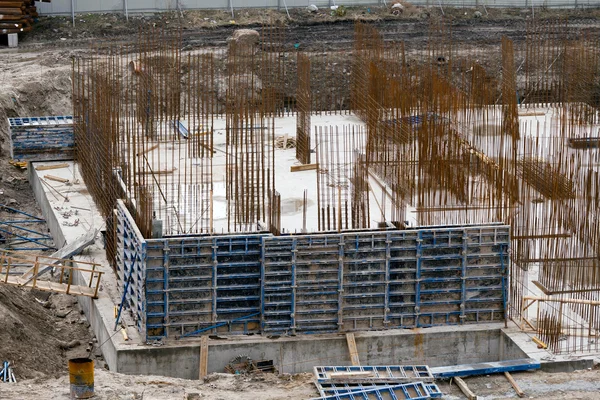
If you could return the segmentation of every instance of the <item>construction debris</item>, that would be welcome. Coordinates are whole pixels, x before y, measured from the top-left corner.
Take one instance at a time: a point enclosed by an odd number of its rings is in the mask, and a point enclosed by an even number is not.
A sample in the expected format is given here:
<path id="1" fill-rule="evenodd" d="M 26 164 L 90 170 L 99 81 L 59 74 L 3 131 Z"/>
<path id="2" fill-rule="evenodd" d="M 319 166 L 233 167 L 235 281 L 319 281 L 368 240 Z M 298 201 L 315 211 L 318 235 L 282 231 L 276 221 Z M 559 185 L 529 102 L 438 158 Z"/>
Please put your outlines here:
<path id="1" fill-rule="evenodd" d="M 225 368 L 225 371 L 234 374 L 240 374 L 252 372 L 256 369 L 256 366 L 251 358 L 246 354 L 241 354 L 232 359 Z"/>
<path id="2" fill-rule="evenodd" d="M 278 136 L 275 140 L 275 144 L 276 148 L 284 149 L 288 149 L 295 148 L 296 146 L 296 138 L 294 137 L 290 137 L 286 136 Z"/>

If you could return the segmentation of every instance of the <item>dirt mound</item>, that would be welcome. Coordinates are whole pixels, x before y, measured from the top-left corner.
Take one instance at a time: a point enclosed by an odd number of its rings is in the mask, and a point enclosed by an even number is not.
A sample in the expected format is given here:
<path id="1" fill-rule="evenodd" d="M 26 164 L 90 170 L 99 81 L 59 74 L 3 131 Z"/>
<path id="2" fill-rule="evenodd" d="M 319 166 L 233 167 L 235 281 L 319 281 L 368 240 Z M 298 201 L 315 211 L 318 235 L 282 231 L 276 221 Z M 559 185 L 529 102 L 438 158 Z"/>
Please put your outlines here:
<path id="1" fill-rule="evenodd" d="M 21 289 L 0 284 L 0 344 L 0 361 L 10 361 L 13 366 L 17 379 L 33 378 L 48 375 L 62 375 L 67 369 L 67 362 L 69 358 L 87 355 L 86 351 L 92 338 L 88 323 L 79 311 L 75 297 Z"/>
<path id="2" fill-rule="evenodd" d="M 230 40 L 235 42 L 240 45 L 249 45 L 258 44 L 260 37 L 258 31 L 251 29 L 239 29 L 234 31 L 232 36 Z"/>

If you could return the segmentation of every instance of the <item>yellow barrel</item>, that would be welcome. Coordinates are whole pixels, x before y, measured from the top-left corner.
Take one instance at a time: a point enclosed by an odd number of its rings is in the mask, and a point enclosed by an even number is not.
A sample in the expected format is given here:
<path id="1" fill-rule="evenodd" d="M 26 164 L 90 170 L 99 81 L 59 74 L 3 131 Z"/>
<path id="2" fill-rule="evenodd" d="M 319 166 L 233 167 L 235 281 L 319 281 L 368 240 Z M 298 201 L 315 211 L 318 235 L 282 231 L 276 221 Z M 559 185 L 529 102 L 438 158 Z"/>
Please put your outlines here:
<path id="1" fill-rule="evenodd" d="M 70 393 L 71 399 L 86 399 L 94 396 L 94 364 L 93 360 L 86 358 L 75 358 L 68 361 L 70 384 Z"/>

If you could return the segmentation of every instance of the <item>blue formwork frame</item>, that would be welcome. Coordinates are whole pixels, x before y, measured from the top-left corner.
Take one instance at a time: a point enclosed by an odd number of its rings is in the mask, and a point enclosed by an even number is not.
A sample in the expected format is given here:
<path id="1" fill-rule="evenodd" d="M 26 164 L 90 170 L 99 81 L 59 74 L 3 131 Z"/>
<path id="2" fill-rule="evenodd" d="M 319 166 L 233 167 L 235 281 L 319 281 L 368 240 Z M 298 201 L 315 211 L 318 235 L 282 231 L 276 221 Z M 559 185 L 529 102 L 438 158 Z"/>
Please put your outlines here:
<path id="1" fill-rule="evenodd" d="M 388 316 L 390 310 L 389 306 L 390 302 L 390 266 L 391 252 L 390 245 L 392 244 L 390 234 L 389 231 L 386 235 L 386 244 L 385 267 L 385 286 L 384 309 L 384 316 L 383 323 L 386 328 L 390 322 Z"/>
<path id="2" fill-rule="evenodd" d="M 217 278 L 218 274 L 218 264 L 217 253 L 218 247 L 216 238 L 212 240 L 212 244 L 211 248 L 212 252 L 212 307 L 211 320 L 212 324 L 216 324 L 218 319 L 217 308 L 217 292 L 218 282 Z"/>
<path id="3" fill-rule="evenodd" d="M 290 327 L 291 333 L 295 335 L 296 333 L 296 295 L 297 284 L 296 279 L 296 263 L 297 245 L 297 241 L 295 238 L 292 243 L 291 258 L 292 256 L 291 267 L 291 294 L 290 317 Z M 261 298 L 261 304 L 264 303 L 264 298 Z M 264 270 L 264 264 L 262 264 L 261 271 Z"/>
<path id="4" fill-rule="evenodd" d="M 123 206 L 118 213 L 119 244 L 117 258 L 119 271 L 126 271 L 135 263 L 130 300 L 125 303 L 135 305 L 139 329 L 146 332 L 147 340 L 192 336 L 197 332 L 240 334 L 257 333 L 280 334 L 302 334 L 395 328 L 409 328 L 496 321 L 505 317 L 509 226 L 499 224 L 453 227 L 427 227 L 410 230 L 391 230 L 280 236 L 268 234 L 174 237 L 145 240 L 137 233 Z M 125 276 L 120 276 L 122 286 Z"/>
<path id="5" fill-rule="evenodd" d="M 415 268 L 414 291 L 410 296 L 414 296 L 414 301 L 402 305 L 413 307 L 409 314 L 388 313 L 389 308 L 399 308 L 398 304 L 391 303 L 392 292 L 389 286 L 394 283 L 390 277 L 391 270 L 390 257 L 391 233 L 380 233 L 367 232 L 356 235 L 356 251 L 361 246 L 360 237 L 374 243 L 385 242 L 385 249 L 374 246 L 374 253 L 386 251 L 381 260 L 362 261 L 366 268 L 374 268 L 383 263 L 384 271 L 367 271 L 365 282 L 359 285 L 366 290 L 371 286 L 372 292 L 352 296 L 346 292 L 355 285 L 347 282 L 352 274 L 345 276 L 345 269 L 357 261 L 351 259 L 351 253 L 345 252 L 351 242 L 348 235 L 313 235 L 295 239 L 288 237 L 263 237 L 263 272 L 262 309 L 264 313 L 262 320 L 263 331 L 278 330 L 284 332 L 291 330 L 291 324 L 285 326 L 286 318 L 282 316 L 283 312 L 268 312 L 269 308 L 277 305 L 281 307 L 282 292 L 288 290 L 290 295 L 286 309 L 297 317 L 297 306 L 303 302 L 296 294 L 303 287 L 303 283 L 297 280 L 299 264 L 297 260 L 300 253 L 305 254 L 314 243 L 321 241 L 321 247 L 314 250 L 312 264 L 323 265 L 322 270 L 326 271 L 328 265 L 334 266 L 333 258 L 328 264 L 326 260 L 330 247 L 327 239 L 338 240 L 336 254 L 336 327 L 329 325 L 326 321 L 308 328 L 294 322 L 294 328 L 304 333 L 353 330 L 348 324 L 348 311 L 354 308 L 347 303 L 354 298 L 363 299 L 376 298 L 382 290 L 381 304 L 360 305 L 353 307 L 367 313 L 372 309 L 382 309 L 381 315 L 368 315 L 363 319 L 370 319 L 369 325 L 361 329 L 373 329 L 372 319 L 381 319 L 382 323 L 378 327 L 387 327 L 389 314 L 400 318 L 400 322 L 391 323 L 391 327 L 426 327 L 435 325 L 467 323 L 466 317 L 471 317 L 471 322 L 479 322 L 482 313 L 488 314 L 488 320 L 496 320 L 493 314 L 502 311 L 506 300 L 505 291 L 505 274 L 502 269 L 508 247 L 508 228 L 504 227 L 504 243 L 497 243 L 495 230 L 499 227 L 492 226 L 493 241 L 487 242 L 483 233 L 473 229 L 454 228 L 446 235 L 443 230 L 424 230 L 412 231 Z M 281 268 L 282 262 L 271 256 L 272 243 L 278 244 L 291 253 L 294 261 L 289 263 L 293 271 L 294 283 L 282 282 L 272 285 L 268 279 L 274 267 Z M 484 254 L 482 259 L 493 257 L 493 265 L 479 265 L 479 255 L 469 255 L 469 246 L 474 246 L 475 252 L 481 252 L 481 246 L 494 246 L 500 244 L 498 253 Z M 467 296 L 469 290 L 494 295 L 490 298 L 477 299 L 477 296 Z M 315 306 L 312 313 L 316 316 L 325 314 L 329 311 L 324 307 Z M 478 268 L 490 268 L 495 275 L 477 275 Z M 436 271 L 455 273 L 456 277 L 435 277 Z M 328 302 L 325 289 L 318 293 L 323 304 Z M 423 266 L 425 261 L 442 263 L 442 266 Z M 491 307 L 478 308 L 477 301 L 484 303 L 494 303 Z M 427 246 L 428 256 L 423 256 L 425 239 L 430 241 Z M 436 299 L 456 292 L 457 298 Z M 434 255 L 439 250 L 449 250 L 450 254 Z M 269 293 L 277 293 L 277 302 L 270 298 Z M 447 309 L 437 312 L 430 309 L 438 306 Z M 497 279 L 502 282 L 498 288 L 494 286 Z M 429 300 L 423 301 L 423 293 L 427 293 Z M 469 244 L 470 234 L 474 237 L 473 243 Z M 299 247 L 298 240 L 303 240 L 304 244 Z M 435 288 L 450 284 L 449 288 Z M 428 274 L 427 278 L 422 277 L 425 270 Z M 429 311 L 424 311 L 423 306 L 430 307 Z M 401 236 L 403 232 L 392 233 Z M 404 242 L 412 236 L 407 235 Z M 471 288 L 467 287 L 467 283 L 471 283 Z M 328 281 L 323 281 L 324 288 Z M 422 289 L 427 284 L 427 291 Z M 378 274 L 384 277 L 380 280 Z M 408 247 L 401 248 L 406 251 Z"/>
<path id="6" fill-rule="evenodd" d="M 163 275 L 163 300 L 164 304 L 163 311 L 163 323 L 167 325 L 169 324 L 169 295 L 168 297 L 169 289 L 169 280 L 170 264 L 170 260 L 169 256 L 170 254 L 170 250 L 169 243 L 165 240 L 163 250 L 163 264 L 164 268 Z M 165 330 L 165 336 L 168 336 L 168 332 L 169 331 Z"/>
<path id="7" fill-rule="evenodd" d="M 467 278 L 467 263 L 468 259 L 467 258 L 468 248 L 467 243 L 468 237 L 465 232 L 462 238 L 463 239 L 462 246 L 462 267 L 461 276 L 462 280 L 461 291 L 460 320 L 461 325 L 465 318 L 465 304 L 467 299 L 466 286 L 465 282 Z"/>
<path id="8" fill-rule="evenodd" d="M 18 160 L 25 161 L 44 161 L 72 159 L 74 146 L 73 121 L 73 116 L 56 116 L 52 117 L 8 118 L 10 133 L 9 137 L 11 157 Z"/>
<path id="9" fill-rule="evenodd" d="M 338 317 L 337 321 L 338 329 L 341 330 L 343 325 L 343 306 L 344 297 L 343 299 L 344 291 L 343 285 L 344 279 L 344 243 L 343 236 L 340 236 L 340 241 L 338 245 L 338 305 Z"/>
<path id="10" fill-rule="evenodd" d="M 419 231 L 416 246 L 416 264 L 415 287 L 415 304 L 414 308 L 415 320 L 416 327 L 419 327 L 420 315 L 420 300 L 421 292 L 420 294 L 421 286 L 421 268 L 422 246 L 422 231 Z"/>

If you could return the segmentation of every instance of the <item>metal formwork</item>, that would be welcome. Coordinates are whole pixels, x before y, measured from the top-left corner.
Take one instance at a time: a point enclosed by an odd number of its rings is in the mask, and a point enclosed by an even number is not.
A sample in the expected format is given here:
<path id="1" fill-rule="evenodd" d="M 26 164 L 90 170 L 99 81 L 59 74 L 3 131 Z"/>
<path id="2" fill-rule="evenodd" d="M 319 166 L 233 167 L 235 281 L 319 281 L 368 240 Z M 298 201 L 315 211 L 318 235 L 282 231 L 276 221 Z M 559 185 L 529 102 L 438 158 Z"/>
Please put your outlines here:
<path id="1" fill-rule="evenodd" d="M 369 391 L 369 390 L 376 389 L 388 388 L 395 385 L 386 384 L 364 383 L 321 383 L 315 382 L 320 395 L 323 398 L 328 398 L 329 396 L 342 395 L 349 393 Z M 439 388 L 435 383 L 427 382 L 423 382 L 424 387 L 427 389 L 431 398 L 441 398 L 443 394 Z"/>
<path id="2" fill-rule="evenodd" d="M 255 333 L 291 334 L 420 327 L 441 325 L 498 321 L 504 319 L 509 237 L 509 227 L 501 224 L 463 227 L 438 227 L 399 231 L 393 230 L 283 236 L 264 234 L 172 237 L 144 240 L 123 203 L 119 202 L 117 209 L 117 273 L 123 288 L 130 279 L 125 305 L 131 308 L 140 331 L 145 331 L 148 340 L 170 337 L 192 336 L 203 332 L 240 334 Z"/>
<path id="3" fill-rule="evenodd" d="M 384 387 L 377 387 L 362 391 L 337 394 L 325 397 L 322 397 L 318 400 L 377 400 L 381 399 L 400 400 L 421 400 L 433 398 L 425 384 L 421 382 L 415 382 L 406 384 Z"/>
<path id="4" fill-rule="evenodd" d="M 66 160 L 73 159 L 74 142 L 73 127 L 73 116 L 53 116 L 49 117 L 8 118 L 10 133 L 10 149 L 12 158 L 24 161 L 35 161 Z"/>
<path id="5" fill-rule="evenodd" d="M 259 333 L 260 291 L 260 235 L 226 235 L 228 236 L 167 238 L 148 240 L 147 272 L 146 283 L 147 337 L 153 339 L 161 337 L 186 336 L 201 331 L 240 333 Z"/>
<path id="6" fill-rule="evenodd" d="M 353 383 L 405 383 L 417 381 L 422 382 L 433 382 L 434 377 L 428 365 L 404 366 L 394 365 L 396 366 L 316 366 L 313 368 L 317 383 L 327 383 L 351 380 Z"/>
<path id="7" fill-rule="evenodd" d="M 274 332 L 305 333 L 378 329 L 389 327 L 417 327 L 503 320 L 504 314 L 509 238 L 508 227 L 500 225 L 469 227 L 455 227 L 398 231 L 361 232 L 337 234 L 278 237 L 267 236 L 262 238 L 262 314 L 262 332 Z"/>
<path id="8" fill-rule="evenodd" d="M 119 282 L 123 284 L 119 288 L 123 290 L 127 286 L 127 294 L 122 298 L 124 302 L 123 306 L 130 310 L 139 330 L 145 330 L 146 312 L 144 304 L 146 281 L 146 242 L 126 208 L 122 200 L 118 200 L 116 210 L 116 225 L 115 225 L 117 245 L 116 260 L 116 271 Z M 124 284 L 129 281 L 129 285 Z"/>

